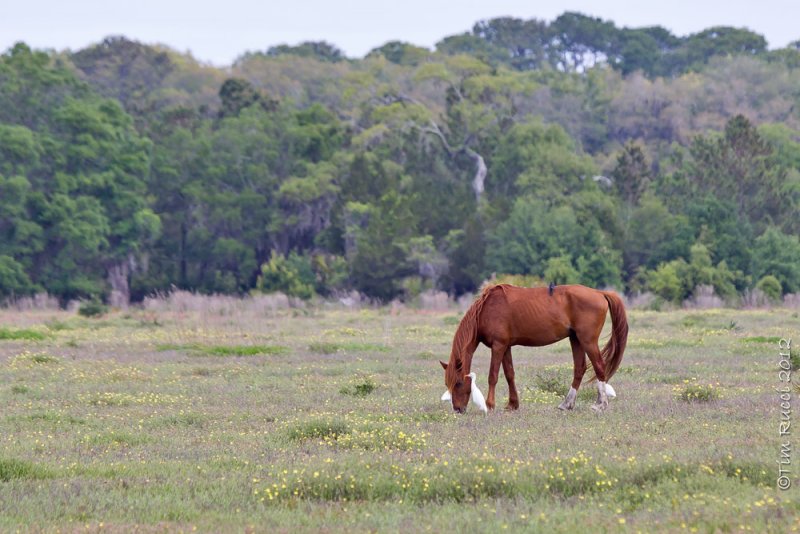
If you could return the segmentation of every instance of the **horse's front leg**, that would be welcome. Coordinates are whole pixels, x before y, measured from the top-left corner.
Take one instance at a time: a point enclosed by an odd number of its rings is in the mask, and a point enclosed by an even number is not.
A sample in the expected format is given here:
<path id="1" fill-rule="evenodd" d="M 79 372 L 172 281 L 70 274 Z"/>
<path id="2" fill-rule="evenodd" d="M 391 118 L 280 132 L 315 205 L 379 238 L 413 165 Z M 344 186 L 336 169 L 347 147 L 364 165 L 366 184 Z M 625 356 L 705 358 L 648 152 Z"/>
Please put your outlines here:
<path id="1" fill-rule="evenodd" d="M 498 381 L 499 369 L 507 348 L 507 346 L 496 343 L 492 345 L 492 353 L 488 378 L 489 388 L 488 395 L 486 403 L 489 410 L 493 410 L 495 406 L 495 389 Z"/>
<path id="2" fill-rule="evenodd" d="M 519 398 L 517 389 L 515 385 L 515 376 L 512 359 L 511 348 L 507 348 L 502 361 L 503 370 L 509 387 L 509 399 L 507 409 L 512 410 L 517 410 L 519 407 Z"/>

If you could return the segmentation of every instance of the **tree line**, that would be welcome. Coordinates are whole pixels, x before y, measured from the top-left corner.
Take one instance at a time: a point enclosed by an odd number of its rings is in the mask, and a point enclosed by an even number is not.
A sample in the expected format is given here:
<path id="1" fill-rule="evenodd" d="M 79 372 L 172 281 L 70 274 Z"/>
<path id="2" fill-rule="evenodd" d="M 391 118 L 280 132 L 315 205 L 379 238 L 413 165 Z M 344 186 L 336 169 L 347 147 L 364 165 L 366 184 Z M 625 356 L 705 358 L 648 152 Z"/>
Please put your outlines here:
<path id="1" fill-rule="evenodd" d="M 301 298 L 356 290 L 376 299 L 409 298 L 431 287 L 457 295 L 475 290 L 491 274 L 521 276 L 528 280 L 654 292 L 662 300 L 682 302 L 700 286 L 712 286 L 719 297 L 731 298 L 757 287 L 773 300 L 800 290 L 800 115 L 800 51 L 796 45 L 768 52 L 764 38 L 746 30 L 719 27 L 678 39 L 662 28 L 618 29 L 613 23 L 568 12 L 551 23 L 505 18 L 480 22 L 469 32 L 443 39 L 433 51 L 394 41 L 355 61 L 328 43 L 286 45 L 244 55 L 228 70 L 207 66 L 184 54 L 115 36 L 79 52 L 34 51 L 21 42 L 0 56 L 0 299 L 46 291 L 64 300 L 94 298 L 126 301 L 175 287 L 204 292 L 282 291 Z"/>

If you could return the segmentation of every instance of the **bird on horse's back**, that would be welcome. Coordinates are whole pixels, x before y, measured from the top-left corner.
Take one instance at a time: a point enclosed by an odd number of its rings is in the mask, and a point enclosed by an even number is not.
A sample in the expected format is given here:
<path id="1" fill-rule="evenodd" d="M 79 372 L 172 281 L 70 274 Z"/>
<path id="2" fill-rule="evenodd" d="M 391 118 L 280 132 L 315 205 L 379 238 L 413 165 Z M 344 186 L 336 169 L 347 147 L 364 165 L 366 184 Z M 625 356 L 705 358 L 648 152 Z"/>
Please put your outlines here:
<path id="1" fill-rule="evenodd" d="M 572 386 L 560 408 L 572 410 L 586 366 L 587 354 L 598 381 L 598 403 L 592 407 L 601 412 L 607 407 L 605 382 L 614 374 L 620 364 L 626 343 L 628 328 L 624 307 L 618 294 L 577 285 L 525 288 L 502 284 L 487 286 L 466 313 L 454 336 L 449 363 L 440 362 L 445 369 L 445 380 L 455 411 L 464 412 L 472 387 L 470 372 L 472 356 L 479 342 L 491 348 L 492 354 L 489 375 L 489 391 L 486 403 L 491 410 L 495 404 L 495 388 L 501 363 L 509 386 L 509 408 L 516 409 L 520 403 L 514 381 L 514 373 L 510 347 L 515 345 L 538 346 L 548 345 L 568 337 L 572 346 L 574 371 Z M 609 310 L 613 324 L 611 339 L 601 351 L 597 343 Z"/>

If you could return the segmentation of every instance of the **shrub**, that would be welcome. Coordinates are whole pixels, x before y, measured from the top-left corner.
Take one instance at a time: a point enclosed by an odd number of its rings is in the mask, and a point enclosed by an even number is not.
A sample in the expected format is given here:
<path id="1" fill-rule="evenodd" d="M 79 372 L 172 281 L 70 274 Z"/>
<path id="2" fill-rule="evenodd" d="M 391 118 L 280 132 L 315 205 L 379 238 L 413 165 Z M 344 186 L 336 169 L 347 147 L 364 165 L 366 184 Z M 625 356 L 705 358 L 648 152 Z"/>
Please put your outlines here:
<path id="1" fill-rule="evenodd" d="M 698 285 L 695 289 L 691 298 L 684 301 L 683 306 L 687 308 L 706 309 L 723 307 L 724 303 L 723 299 L 716 295 L 714 285 L 707 284 L 709 285 Z"/>
<path id="2" fill-rule="evenodd" d="M 42 353 L 37 354 L 33 354 L 30 359 L 33 363 L 42 364 L 46 364 L 58 362 L 58 358 Z"/>
<path id="3" fill-rule="evenodd" d="M 645 275 L 648 288 L 654 293 L 667 301 L 676 302 L 682 299 L 686 291 L 685 282 L 687 275 L 688 266 L 683 259 L 678 259 L 659 265 L 657 269 L 651 271 L 647 271 Z"/>
<path id="4" fill-rule="evenodd" d="M 104 305 L 104 304 L 97 300 L 90 300 L 92 301 L 85 302 L 81 304 L 78 310 L 78 315 L 85 317 L 98 317 L 104 315 L 108 312 L 108 306 Z"/>
<path id="5" fill-rule="evenodd" d="M 282 256 L 273 250 L 270 260 L 261 266 L 261 273 L 257 280 L 256 289 L 265 293 L 282 292 L 288 295 L 304 299 L 310 299 L 314 294 L 315 276 L 311 263 L 308 258 L 292 252 L 287 256 Z"/>
<path id="6" fill-rule="evenodd" d="M 340 349 L 340 345 L 338 343 L 330 342 L 318 341 L 320 342 L 314 342 L 309 345 L 309 350 L 312 352 L 322 354 L 334 354 Z"/>
<path id="7" fill-rule="evenodd" d="M 681 386 L 676 386 L 674 390 L 679 399 L 689 403 L 698 402 L 708 402 L 716 400 L 720 398 L 719 389 L 712 384 L 707 385 L 694 383 L 689 383 Z"/>
<path id="8" fill-rule="evenodd" d="M 774 275 L 766 275 L 760 279 L 756 285 L 756 288 L 762 291 L 771 301 L 776 302 L 780 301 L 783 294 L 781 283 Z"/>
<path id="9" fill-rule="evenodd" d="M 348 268 L 346 260 L 341 256 L 317 254 L 311 258 L 311 265 L 315 274 L 317 291 L 327 293 L 344 290 L 348 280 Z"/>
<path id="10" fill-rule="evenodd" d="M 782 290 L 789 293 L 800 291 L 800 264 L 797 260 L 800 255 L 800 238 L 795 235 L 788 235 L 775 228 L 768 228 L 762 235 L 755 240 L 753 251 L 753 277 L 762 279 L 768 275 L 774 276 L 780 283 Z"/>
<path id="11" fill-rule="evenodd" d="M 357 397 L 365 397 L 374 391 L 378 387 L 376 383 L 374 383 L 370 377 L 364 377 L 363 379 L 349 386 L 341 387 L 340 393 Z"/>
<path id="12" fill-rule="evenodd" d="M 580 274 L 575 268 L 569 255 L 564 254 L 550 258 L 545 262 L 544 279 L 559 285 L 579 283 L 580 279 Z"/>

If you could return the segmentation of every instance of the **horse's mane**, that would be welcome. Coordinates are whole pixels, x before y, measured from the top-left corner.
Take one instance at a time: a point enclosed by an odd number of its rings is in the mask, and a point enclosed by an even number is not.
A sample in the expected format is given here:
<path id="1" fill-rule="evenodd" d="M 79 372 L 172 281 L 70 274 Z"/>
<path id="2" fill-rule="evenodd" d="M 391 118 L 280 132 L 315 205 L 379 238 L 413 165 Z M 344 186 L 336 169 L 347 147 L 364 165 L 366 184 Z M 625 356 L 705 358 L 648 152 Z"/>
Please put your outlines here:
<path id="1" fill-rule="evenodd" d="M 494 288 L 501 287 L 504 289 L 503 284 L 486 284 L 482 290 L 481 294 L 477 297 L 465 314 L 460 323 L 454 335 L 450 358 L 445 375 L 445 381 L 448 388 L 452 389 L 453 385 L 457 382 L 459 376 L 462 372 L 463 366 L 461 355 L 465 353 L 470 354 L 467 348 L 476 343 L 478 327 L 478 322 L 483 305 Z"/>

